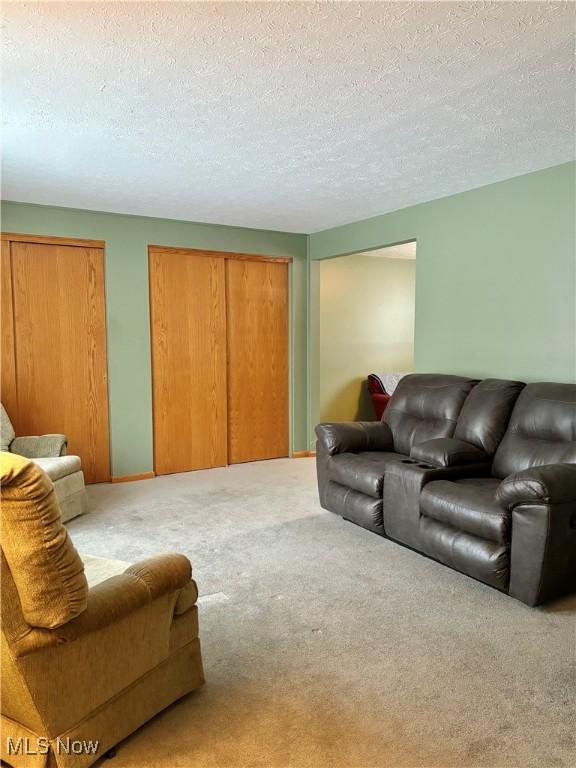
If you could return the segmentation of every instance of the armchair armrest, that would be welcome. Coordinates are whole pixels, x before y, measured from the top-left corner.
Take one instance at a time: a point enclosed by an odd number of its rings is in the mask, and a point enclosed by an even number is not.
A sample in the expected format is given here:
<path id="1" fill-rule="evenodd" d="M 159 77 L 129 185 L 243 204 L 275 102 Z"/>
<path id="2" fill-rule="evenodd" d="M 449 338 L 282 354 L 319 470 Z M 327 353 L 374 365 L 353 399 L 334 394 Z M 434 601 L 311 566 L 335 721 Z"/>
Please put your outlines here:
<path id="1" fill-rule="evenodd" d="M 413 445 L 410 454 L 411 458 L 439 467 L 449 467 L 490 462 L 490 458 L 485 451 L 465 441 L 453 438 L 436 438 Z"/>
<path id="2" fill-rule="evenodd" d="M 186 586 L 191 580 L 192 570 L 190 562 L 183 554 L 169 554 L 146 559 L 130 566 L 123 573 L 102 582 L 89 591 L 87 610 L 58 630 L 59 636 L 66 636 L 69 630 L 73 637 L 99 629 L 112 623 L 168 593 L 174 593 Z"/>
<path id="3" fill-rule="evenodd" d="M 576 464 L 553 464 L 536 467 L 516 473 L 505 478 L 498 487 L 496 497 L 501 506 L 510 510 L 519 505 L 530 504 L 562 504 L 568 502 L 576 502 Z"/>
<path id="4" fill-rule="evenodd" d="M 385 422 L 357 422 L 323 423 L 318 425 L 315 430 L 320 444 L 329 455 L 347 452 L 356 453 L 366 451 L 386 451 L 393 450 L 393 438 L 390 428 Z"/>
<path id="5" fill-rule="evenodd" d="M 25 655 L 40 648 L 74 641 L 116 624 L 141 608 L 169 593 L 175 593 L 185 588 L 191 581 L 191 563 L 184 555 L 170 554 L 151 558 L 141 561 L 128 567 L 124 573 L 109 578 L 93 587 L 89 590 L 86 610 L 69 622 L 54 629 L 45 629 L 35 628 L 18 642 L 17 655 Z"/>
<path id="6" fill-rule="evenodd" d="M 27 436 L 14 438 L 10 446 L 10 452 L 16 454 L 32 459 L 37 458 L 58 457 L 66 454 L 67 442 L 67 437 L 62 434 L 48 434 L 40 436 Z"/>
<path id="7" fill-rule="evenodd" d="M 152 557 L 129 566 L 124 573 L 134 577 L 145 584 L 153 600 L 163 594 L 183 588 L 192 579 L 192 567 L 188 558 L 180 554 L 171 554 Z"/>

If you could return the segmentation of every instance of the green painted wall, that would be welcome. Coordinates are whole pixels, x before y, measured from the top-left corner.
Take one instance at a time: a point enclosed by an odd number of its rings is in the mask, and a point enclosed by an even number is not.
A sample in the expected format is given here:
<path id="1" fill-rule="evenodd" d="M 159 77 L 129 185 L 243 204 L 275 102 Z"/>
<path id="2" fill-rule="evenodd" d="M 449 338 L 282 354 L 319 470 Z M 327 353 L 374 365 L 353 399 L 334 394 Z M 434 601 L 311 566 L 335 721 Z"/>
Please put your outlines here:
<path id="1" fill-rule="evenodd" d="M 291 275 L 291 417 L 293 450 L 313 447 L 313 429 L 319 415 L 319 260 L 417 239 L 415 346 L 415 368 L 419 371 L 441 371 L 474 375 L 576 381 L 575 163 L 570 163 L 308 236 L 6 202 L 2 203 L 2 229 L 8 231 L 105 240 L 110 405 L 113 475 L 143 472 L 152 468 L 151 386 L 147 260 L 147 244 L 246 251 L 274 255 L 293 256 Z"/>
<path id="2" fill-rule="evenodd" d="M 112 474 L 118 476 L 152 470 L 152 419 L 147 244 L 249 252 L 262 254 L 292 256 L 291 279 L 291 442 L 294 450 L 306 449 L 307 373 L 307 236 L 301 235 L 87 211 L 7 202 L 3 202 L 1 208 L 1 226 L 3 231 L 105 240 L 106 293 Z"/>
<path id="3" fill-rule="evenodd" d="M 569 163 L 463 193 L 310 235 L 309 252 L 312 261 L 417 239 L 415 354 L 415 370 L 536 380 L 576 381 L 576 334 L 575 163 Z M 311 269 L 311 350 L 317 345 L 318 321 L 315 305 L 318 301 L 318 280 Z M 317 417 L 318 366 L 311 357 L 310 431 Z"/>

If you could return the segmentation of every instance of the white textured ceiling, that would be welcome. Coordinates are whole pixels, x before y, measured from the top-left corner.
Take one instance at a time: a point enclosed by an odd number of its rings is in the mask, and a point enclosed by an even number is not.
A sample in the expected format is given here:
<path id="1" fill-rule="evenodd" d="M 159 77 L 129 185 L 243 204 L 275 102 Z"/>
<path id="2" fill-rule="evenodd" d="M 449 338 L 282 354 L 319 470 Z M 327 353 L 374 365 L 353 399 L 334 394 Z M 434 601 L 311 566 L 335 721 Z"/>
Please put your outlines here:
<path id="1" fill-rule="evenodd" d="M 506 2 L 344 2 L 32 3 L 3 3 L 3 198 L 13 200 L 301 232 L 316 231 L 568 161 L 574 152 L 574 3 Z"/>

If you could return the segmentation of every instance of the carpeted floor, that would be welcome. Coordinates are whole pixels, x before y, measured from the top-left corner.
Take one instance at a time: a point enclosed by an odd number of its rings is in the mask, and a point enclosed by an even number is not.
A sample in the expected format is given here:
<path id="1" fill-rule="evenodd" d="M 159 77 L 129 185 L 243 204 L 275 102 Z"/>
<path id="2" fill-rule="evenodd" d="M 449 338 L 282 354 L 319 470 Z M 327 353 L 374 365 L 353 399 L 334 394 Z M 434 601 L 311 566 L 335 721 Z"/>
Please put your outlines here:
<path id="1" fill-rule="evenodd" d="M 90 487 L 91 512 L 68 525 L 79 551 L 131 562 L 157 552 L 181 551 L 191 558 L 201 594 L 200 621 L 207 685 L 171 707 L 123 742 L 107 768 L 252 768 L 550 768 L 574 765 L 575 598 L 534 610 L 462 575 L 321 510 L 317 501 L 313 459 L 287 459 L 171 476 L 129 484 Z"/>

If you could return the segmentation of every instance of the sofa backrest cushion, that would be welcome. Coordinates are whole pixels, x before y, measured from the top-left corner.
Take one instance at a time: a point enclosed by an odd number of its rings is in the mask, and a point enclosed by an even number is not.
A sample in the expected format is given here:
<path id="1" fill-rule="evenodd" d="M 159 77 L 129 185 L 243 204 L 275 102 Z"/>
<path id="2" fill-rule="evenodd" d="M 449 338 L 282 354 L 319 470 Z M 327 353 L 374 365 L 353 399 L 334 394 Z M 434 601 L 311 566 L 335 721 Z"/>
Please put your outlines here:
<path id="1" fill-rule="evenodd" d="M 2 537 L 1 546 L 19 596 L 23 617 L 29 625 L 45 628 L 55 628 L 67 622 L 84 611 L 87 605 L 88 587 L 82 562 L 63 525 L 52 482 L 36 463 L 17 455 L 3 452 L 0 454 Z"/>
<path id="2" fill-rule="evenodd" d="M 404 377 L 398 385 L 384 413 L 383 420 L 391 428 L 396 452 L 408 455 L 413 444 L 439 437 L 453 437 L 458 417 L 465 401 L 477 381 L 472 379 L 452 375 L 434 374 L 411 374 Z"/>
<path id="3" fill-rule="evenodd" d="M 518 396 L 525 385 L 523 382 L 495 379 L 487 379 L 482 381 L 474 387 L 468 396 L 459 415 L 454 437 L 471 444 L 483 450 L 488 456 L 493 456 L 506 430 L 511 413 Z"/>
<path id="4" fill-rule="evenodd" d="M 576 384 L 548 383 L 527 384 L 517 399 L 505 434 L 494 457 L 493 470 L 494 476 L 502 478 L 514 473 L 536 466 L 558 463 L 576 463 Z"/>

